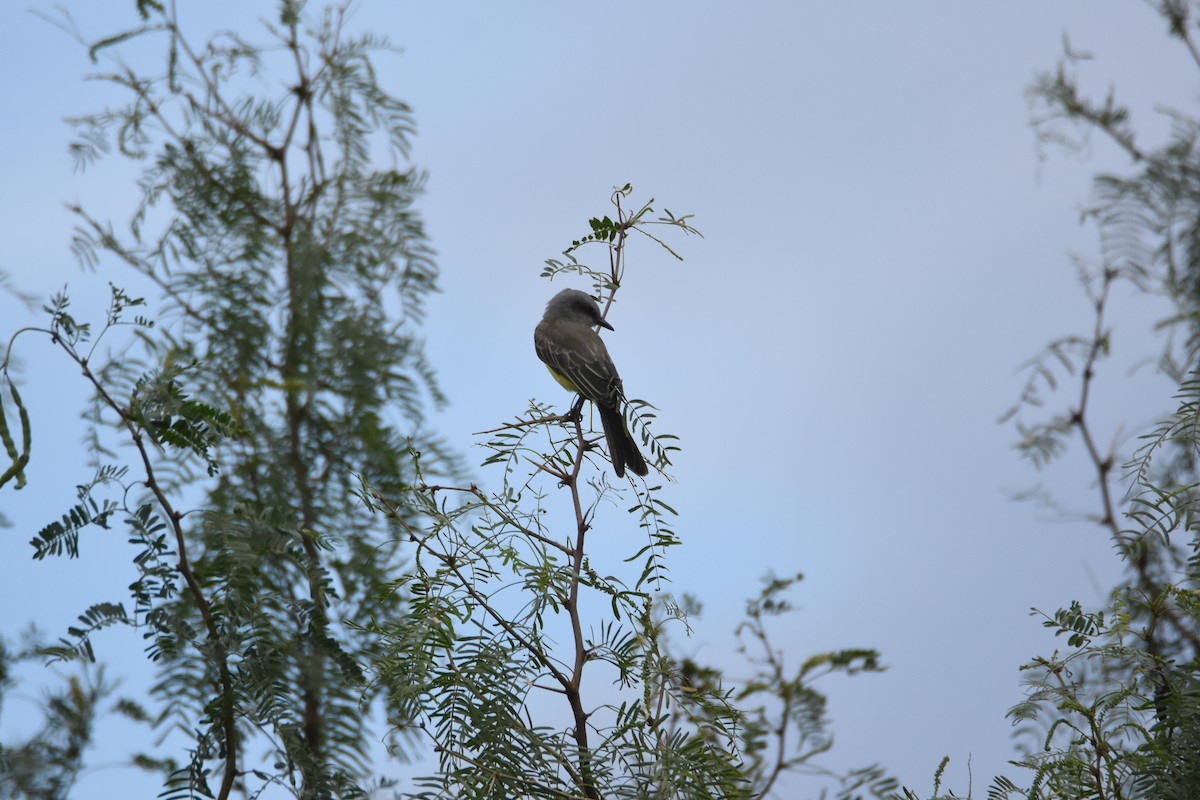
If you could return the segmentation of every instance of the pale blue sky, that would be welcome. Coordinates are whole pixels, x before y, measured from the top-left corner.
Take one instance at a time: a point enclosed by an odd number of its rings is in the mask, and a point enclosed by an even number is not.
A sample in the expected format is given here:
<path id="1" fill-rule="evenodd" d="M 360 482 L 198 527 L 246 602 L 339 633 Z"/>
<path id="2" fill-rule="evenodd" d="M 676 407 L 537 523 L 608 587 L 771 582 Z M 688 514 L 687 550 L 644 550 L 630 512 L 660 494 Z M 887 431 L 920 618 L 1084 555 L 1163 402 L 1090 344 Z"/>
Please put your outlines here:
<path id="1" fill-rule="evenodd" d="M 406 52 L 378 60 L 382 83 L 414 106 L 420 131 L 413 156 L 431 175 L 422 208 L 444 275 L 426 330 L 431 357 L 453 406 L 432 423 L 475 462 L 470 435 L 522 411 L 528 398 L 567 402 L 533 355 L 531 332 L 548 297 L 568 283 L 539 280 L 540 267 L 604 212 L 611 187 L 625 183 L 676 213 L 692 213 L 705 238 L 680 242 L 681 265 L 646 246 L 634 252 L 608 343 L 630 392 L 659 406 L 661 427 L 683 438 L 670 495 L 686 545 L 671 555 L 676 590 L 698 593 L 708 609 L 691 645 L 701 657 L 735 667 L 729 633 L 765 571 L 808 575 L 795 599 L 803 609 L 778 629 L 793 664 L 819 650 L 865 645 L 882 650 L 888 673 L 827 683 L 837 744 L 827 763 L 836 767 L 880 761 L 909 785 L 925 790 L 942 755 L 952 756 L 948 782 L 965 793 L 970 756 L 977 796 L 1013 753 L 1006 710 L 1021 698 L 1019 664 L 1057 644 L 1027 611 L 1095 600 L 1117 570 L 1102 530 L 1005 499 L 1041 478 L 1077 509 L 1095 508 L 1081 460 L 1038 477 L 1012 451 L 1013 432 L 994 423 L 1020 390 L 1016 368 L 1052 337 L 1084 329 L 1089 315 L 1066 253 L 1095 253 L 1095 233 L 1077 224 L 1094 170 L 1126 166 L 1103 140 L 1085 157 L 1054 152 L 1039 164 L 1024 91 L 1036 70 L 1054 67 L 1066 31 L 1075 46 L 1096 52 L 1089 85 L 1102 92 L 1112 79 L 1152 144 L 1164 129 L 1153 103 L 1194 104 L 1197 72 L 1150 9 L 1135 0 L 1016 0 L 985 4 L 934 0 L 845 3 L 420 3 L 365 0 L 354 24 L 386 34 Z M 5 108 L 0 200 L 1 266 L 25 289 L 46 294 L 70 282 L 79 307 L 98 313 L 117 271 L 83 276 L 68 254 L 68 200 L 121 220 L 132 199 L 128 165 L 115 161 L 81 175 L 72 172 L 63 117 L 94 110 L 101 95 L 79 79 L 90 67 L 71 39 L 14 2 L 0 7 L 0 64 Z M 84 391 L 70 369 L 41 344 L 22 352 L 37 431 L 30 487 L 20 495 L 0 489 L 0 508 L 17 526 L 0 532 L 5 607 L 30 608 L 45 629 L 58 633 L 87 602 L 118 595 L 128 581 L 119 545 L 76 564 L 29 562 L 28 538 L 72 499 L 72 485 L 86 477 L 76 430 L 49 430 Z M 1169 404 L 1170 387 L 1129 369 L 1149 347 L 1153 305 L 1138 300 L 1117 306 L 1116 361 L 1100 374 L 1097 413 L 1110 431 L 1123 420 L 1133 433 Z M 237 26 L 271 10 L 270 2 L 181 2 L 182 14 L 201 25 Z M 97 5 L 67 2 L 86 30 L 102 36 L 131 14 L 132 0 Z M 129 777 L 115 769 L 88 774 L 77 797 L 113 796 Z M 113 637 L 104 654 L 141 651 L 136 636 Z M 5 330 L 25 319 L 8 297 L 0 297 Z M 18 725 L 21 704 L 6 704 L 2 731 Z M 611 536 L 636 536 L 635 527 L 615 518 Z"/>

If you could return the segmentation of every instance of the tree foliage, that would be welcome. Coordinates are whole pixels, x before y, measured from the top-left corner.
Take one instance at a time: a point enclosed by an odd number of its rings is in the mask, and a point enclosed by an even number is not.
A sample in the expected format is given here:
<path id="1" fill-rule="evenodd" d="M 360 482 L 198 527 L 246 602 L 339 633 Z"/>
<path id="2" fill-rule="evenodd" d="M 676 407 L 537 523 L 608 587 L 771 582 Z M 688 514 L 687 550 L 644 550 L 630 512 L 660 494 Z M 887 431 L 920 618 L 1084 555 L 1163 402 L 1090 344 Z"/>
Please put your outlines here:
<path id="1" fill-rule="evenodd" d="M 1038 76 L 1030 90 L 1040 142 L 1077 147 L 1097 133 L 1110 140 L 1129 157 L 1131 172 L 1096 176 L 1094 199 L 1084 216 L 1099 232 L 1099 263 L 1076 263 L 1095 318 L 1089 331 L 1053 342 L 1030 366 L 1029 384 L 1008 416 L 1019 432 L 1018 449 L 1040 469 L 1077 443 L 1083 447 L 1097 486 L 1097 510 L 1091 517 L 1104 530 L 1127 571 L 1105 606 L 1091 609 L 1076 600 L 1052 613 L 1036 613 L 1064 644 L 1050 655 L 1036 657 L 1023 667 L 1028 694 L 1009 714 L 1020 732 L 1022 756 L 1013 763 L 1027 770 L 1028 781 L 999 777 L 988 794 L 992 798 L 1195 798 L 1200 783 L 1200 665 L 1200 537 L 1197 524 L 1200 382 L 1200 180 L 1200 120 L 1170 110 L 1171 132 L 1166 142 L 1153 148 L 1140 141 L 1131 113 L 1112 90 L 1098 101 L 1080 89 L 1080 72 L 1091 57 L 1068 46 L 1057 69 Z M 1098 380 L 1112 351 L 1114 306 L 1124 287 L 1165 297 L 1174 309 L 1160 326 L 1172 335 L 1156 363 L 1178 386 L 1173 409 L 1124 450 L 1119 435 L 1100 429 L 1095 408 L 1105 400 Z M 1175 39 L 1200 70 L 1200 4 L 1181 0 L 1151 3 Z"/>
<path id="2" fill-rule="evenodd" d="M 125 224 L 116 225 L 80 206 L 72 251 L 87 269 L 120 265 L 164 297 L 152 316 L 145 300 L 113 285 L 107 319 L 97 327 L 77 320 L 65 291 L 47 305 L 48 324 L 13 336 L 47 335 L 82 372 L 92 391 L 94 478 L 81 484 L 77 504 L 36 534 L 34 557 L 82 557 L 92 528 L 126 525 L 136 577 L 126 602 L 98 602 L 47 654 L 60 659 L 93 658 L 95 633 L 111 624 L 132 625 L 143 632 L 160 677 L 150 691 L 150 724 L 194 739 L 186 759 L 146 752 L 137 759 L 167 768 L 168 796 L 251 791 L 277 782 L 310 797 L 341 793 L 367 781 L 372 695 L 362 667 L 377 642 L 350 623 L 390 613 L 399 600 L 375 590 L 402 567 L 405 555 L 388 526 L 352 498 L 357 474 L 394 493 L 415 477 L 410 451 L 421 451 L 425 472 L 459 474 L 458 460 L 423 428 L 424 407 L 442 401 L 417 334 L 437 272 L 414 202 L 424 179 L 403 164 L 414 122 L 409 108 L 379 86 L 369 58 L 387 42 L 345 32 L 345 6 L 310 17 L 299 2 L 282 2 L 263 42 L 229 32 L 196 43 L 179 27 L 173 5 L 141 4 L 141 24 L 88 45 L 103 70 L 96 77 L 124 91 L 125 104 L 76 118 L 75 160 L 83 167 L 114 153 L 142 165 L 141 201 Z M 20 482 L 29 451 L 30 424 L 14 383 L 6 384 L 12 400 L 0 431 L 12 464 L 3 477 Z M 135 41 L 160 43 L 165 71 L 139 66 L 125 51 Z M 276 94 L 258 97 L 248 75 L 272 75 Z M 250 768 L 247 761 L 259 747 L 275 754 Z"/>
<path id="3" fill-rule="evenodd" d="M 437 772 L 402 790 L 414 797 L 777 797 L 785 773 L 809 770 L 832 743 L 824 696 L 812 686 L 819 675 L 879 670 L 877 653 L 863 648 L 820 654 L 795 667 L 771 641 L 771 619 L 790 610 L 785 595 L 797 579 L 771 579 L 749 606 L 739 634 L 749 673 L 737 688 L 722 672 L 684 655 L 669 630 L 685 631 L 699 604 L 671 598 L 668 554 L 680 541 L 663 482 L 677 445 L 646 400 L 631 399 L 625 412 L 656 468 L 650 481 L 609 482 L 605 453 L 579 405 L 563 415 L 536 401 L 519 417 L 482 435 L 491 490 L 469 481 L 458 457 L 424 428 L 424 409 L 443 401 L 417 334 L 438 274 L 414 204 L 424 178 L 404 163 L 414 123 L 410 109 L 379 86 L 370 58 L 388 43 L 347 32 L 346 5 L 311 15 L 299 1 L 282 0 L 262 42 L 230 31 L 199 41 L 179 27 L 173 4 L 144 1 L 136 26 L 85 44 L 125 103 L 77 119 L 73 155 L 83 168 L 114 153 L 141 166 L 141 202 L 119 225 L 79 205 L 72 251 L 86 269 L 118 267 L 162 304 L 111 283 L 106 317 L 94 324 L 78 316 L 65 289 L 45 303 L 46 323 L 16 330 L 5 349 L 0 434 L 8 460 L 0 487 L 21 486 L 35 427 L 10 372 L 14 350 L 28 337 L 45 336 L 80 374 L 89 393 L 90 465 L 72 506 L 49 519 L 29 542 L 34 560 L 79 559 L 108 544 L 96 530 L 125 530 L 133 579 L 122 597 L 92 603 L 58 641 L 32 644 L 19 655 L 83 670 L 44 705 L 45 728 L 1 752 L 3 797 L 63 797 L 79 774 L 96 717 L 111 707 L 147 730 L 128 763 L 162 775 L 164 797 L 363 797 L 392 789 L 371 747 L 383 735 L 396 759 L 431 751 Z M 544 268 L 545 277 L 582 276 L 613 309 L 631 239 L 653 242 L 678 259 L 667 234 L 696 234 L 689 216 L 656 211 L 653 200 L 628 209 L 629 185 L 613 193 L 613 209 Z M 103 630 L 128 626 L 142 634 L 158 677 L 141 697 L 118 700 L 90 663 L 104 655 Z M 879 768 L 833 777 L 840 797 L 880 796 L 893 786 Z M 586 546 L 599 527 L 628 529 L 639 537 L 615 563 Z M 130 45 L 157 42 L 166 70 L 136 64 Z M 600 252 L 602 268 L 582 258 Z"/>

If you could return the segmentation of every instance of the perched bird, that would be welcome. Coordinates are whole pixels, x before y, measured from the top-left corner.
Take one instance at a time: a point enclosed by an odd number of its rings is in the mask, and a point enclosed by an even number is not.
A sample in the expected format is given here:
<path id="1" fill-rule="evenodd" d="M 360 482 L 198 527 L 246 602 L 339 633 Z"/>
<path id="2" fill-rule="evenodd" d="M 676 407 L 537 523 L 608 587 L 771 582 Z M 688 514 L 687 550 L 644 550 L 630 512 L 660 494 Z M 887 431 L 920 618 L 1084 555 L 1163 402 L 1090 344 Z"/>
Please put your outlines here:
<path id="1" fill-rule="evenodd" d="M 534 342 L 537 355 L 560 385 L 592 402 L 598 410 L 615 472 L 618 477 L 623 477 L 627 468 L 639 476 L 648 475 L 647 464 L 626 426 L 622 413 L 624 401 L 623 384 L 602 340 L 593 327 L 598 326 L 612 330 L 612 326 L 602 318 L 597 302 L 585 292 L 566 288 L 548 302 L 544 316 L 534 331 Z"/>

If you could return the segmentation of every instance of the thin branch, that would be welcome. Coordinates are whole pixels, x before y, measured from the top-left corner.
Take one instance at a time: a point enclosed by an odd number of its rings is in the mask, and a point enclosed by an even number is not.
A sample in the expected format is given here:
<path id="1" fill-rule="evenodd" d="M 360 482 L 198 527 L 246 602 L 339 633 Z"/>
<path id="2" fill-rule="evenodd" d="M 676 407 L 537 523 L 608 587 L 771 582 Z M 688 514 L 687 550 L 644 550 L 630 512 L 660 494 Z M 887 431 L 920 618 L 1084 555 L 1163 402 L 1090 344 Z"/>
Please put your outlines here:
<path id="1" fill-rule="evenodd" d="M 238 771 L 240 739 L 236 725 L 235 691 L 228 663 L 229 652 L 225 646 L 212 606 L 190 566 L 187 544 L 181 522 L 183 514 L 177 510 L 159 483 L 139 425 L 125 408 L 114 399 L 90 368 L 86 359 L 79 356 L 74 349 L 56 333 L 53 340 L 79 365 L 83 374 L 106 405 L 119 416 L 122 426 L 126 428 L 141 459 L 145 475 L 144 485 L 150 490 L 172 528 L 178 555 L 177 571 L 183 578 L 203 621 L 213 653 L 211 660 L 217 671 L 221 689 L 219 718 L 224 735 L 225 767 L 218 796 L 218 800 L 227 800 L 231 794 Z"/>
<path id="2" fill-rule="evenodd" d="M 562 421 L 569 421 L 571 414 L 561 415 L 556 414 L 543 417 L 526 420 L 519 419 L 513 423 L 507 423 L 496 428 L 473 433 L 474 436 L 487 435 L 507 430 L 519 429 Z"/>
<path id="3" fill-rule="evenodd" d="M 1147 551 L 1136 552 L 1126 545 L 1117 518 L 1110 480 L 1116 454 L 1111 450 L 1102 454 L 1097 444 L 1087 417 L 1091 390 L 1098 358 L 1108 346 L 1108 335 L 1104 327 L 1104 316 L 1112 285 L 1119 275 L 1117 269 L 1105 268 L 1100 291 L 1094 300 L 1095 322 L 1088 354 L 1081 376 L 1079 402 L 1071 417 L 1072 424 L 1079 430 L 1089 457 L 1096 471 L 1103 515 L 1097 522 L 1108 530 L 1111 537 L 1131 559 L 1141 585 L 1152 597 L 1161 589 L 1150 570 Z M 1180 636 L 1190 644 L 1194 653 L 1200 654 L 1200 636 L 1188 626 L 1173 606 L 1164 603 L 1153 612 L 1162 616 Z"/>

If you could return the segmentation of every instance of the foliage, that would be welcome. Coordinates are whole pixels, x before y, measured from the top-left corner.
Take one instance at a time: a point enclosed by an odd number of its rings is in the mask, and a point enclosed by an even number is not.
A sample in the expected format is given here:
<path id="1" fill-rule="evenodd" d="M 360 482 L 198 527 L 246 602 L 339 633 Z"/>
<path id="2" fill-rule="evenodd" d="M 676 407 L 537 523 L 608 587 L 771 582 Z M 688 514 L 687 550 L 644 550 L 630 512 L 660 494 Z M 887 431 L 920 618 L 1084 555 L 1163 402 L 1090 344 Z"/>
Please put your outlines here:
<path id="1" fill-rule="evenodd" d="M 1027 778 L 996 777 L 987 793 L 990 800 L 1024 797 L 1034 800 L 1196 799 L 1200 783 L 1200 528 L 1197 524 L 1200 440 L 1200 185 L 1200 120 L 1168 110 L 1172 129 L 1167 143 L 1152 149 L 1140 143 L 1131 113 L 1112 89 L 1099 101 L 1081 90 L 1080 70 L 1092 57 L 1068 44 L 1057 69 L 1037 76 L 1030 91 L 1039 143 L 1079 149 L 1099 132 L 1126 154 L 1135 168 L 1131 175 L 1100 174 L 1094 180 L 1095 200 L 1083 216 L 1099 233 L 1100 261 L 1094 265 L 1078 258 L 1074 262 L 1094 316 L 1089 330 L 1053 341 L 1028 365 L 1028 379 L 1017 403 L 1001 419 L 1017 429 L 1017 449 L 1039 470 L 1061 458 L 1075 442 L 1081 443 L 1096 482 L 1098 510 L 1089 516 L 1107 534 L 1127 573 L 1101 609 L 1074 601 L 1052 613 L 1033 611 L 1064 643 L 1049 656 L 1036 656 L 1023 666 L 1027 696 L 1009 711 L 1020 742 L 1020 756 L 1012 762 Z M 1173 310 L 1159 327 L 1171 335 L 1156 364 L 1177 386 L 1175 410 L 1136 438 L 1134 448 L 1123 450 L 1120 432 L 1107 437 L 1096 421 L 1098 378 L 1113 349 L 1113 308 L 1123 289 L 1167 298 Z M 1200 4 L 1192 0 L 1161 0 L 1150 4 L 1200 69 Z M 941 791 L 945 759 L 936 772 L 932 797 L 957 797 Z M 905 788 L 903 797 L 914 800 L 920 795 Z"/>
<path id="2" fill-rule="evenodd" d="M 1058 458 L 1078 435 L 1094 472 L 1100 509 L 1091 517 L 1104 529 L 1127 569 L 1127 579 L 1113 589 L 1107 606 L 1091 610 L 1077 601 L 1051 614 L 1037 612 L 1065 645 L 1024 665 L 1028 695 L 1010 713 L 1024 744 L 1017 764 L 1033 774 L 1024 788 L 1011 778 L 997 778 L 989 798 L 1194 798 L 1200 782 L 1200 604 L 1196 600 L 1200 545 L 1196 520 L 1200 393 L 1197 356 L 1200 339 L 1200 181 L 1199 121 L 1173 110 L 1171 138 L 1157 149 L 1141 145 L 1130 112 L 1111 91 L 1100 101 L 1090 98 L 1080 90 L 1079 71 L 1090 56 L 1067 47 L 1057 70 L 1037 77 L 1031 90 L 1040 142 L 1079 146 L 1095 131 L 1107 137 L 1128 155 L 1136 169 L 1131 176 L 1099 175 L 1095 182 L 1095 201 L 1084 216 L 1099 229 L 1101 261 L 1097 267 L 1077 264 L 1095 318 L 1090 332 L 1053 342 L 1030 366 L 1030 379 L 1018 405 L 1008 414 L 1020 434 L 1018 448 L 1039 468 Z M 1166 297 L 1175 309 L 1161 327 L 1173 334 L 1157 364 L 1178 386 L 1175 411 L 1138 437 L 1135 450 L 1122 452 L 1117 435 L 1108 447 L 1095 419 L 1097 378 L 1112 349 L 1112 308 L 1119 286 Z M 1167 0 L 1151 4 L 1200 69 L 1196 3 Z M 1045 410 L 1054 391 L 1074 386 L 1075 398 L 1059 411 Z"/>
<path id="3" fill-rule="evenodd" d="M 816 769 L 817 757 L 833 748 L 833 740 L 826 711 L 827 699 L 813 684 L 822 677 L 836 673 L 851 675 L 882 670 L 876 650 L 858 648 L 822 653 L 808 657 L 793 673 L 788 670 L 784 653 L 772 643 L 769 620 L 795 610 L 786 594 L 803 577 L 799 575 L 786 578 L 768 577 L 759 595 L 746 603 L 745 619 L 738 627 L 739 649 L 755 672 L 742 682 L 733 698 L 743 715 L 742 750 L 747 760 L 746 772 L 753 787 L 752 797 L 770 797 L 779 779 L 790 772 L 806 773 Z M 896 788 L 896 781 L 874 764 L 838 777 L 838 797 L 886 796 Z M 686 660 L 683 673 L 702 674 L 707 681 L 716 673 Z"/>
<path id="4" fill-rule="evenodd" d="M 458 460 L 423 430 L 424 407 L 442 400 L 416 334 L 438 273 L 413 203 L 424 177 L 411 167 L 377 168 L 375 161 L 403 164 L 413 126 L 411 111 L 379 86 L 369 60 L 387 41 L 344 32 L 346 6 L 309 16 L 301 3 L 283 0 L 261 43 L 223 32 L 197 44 L 177 23 L 173 4 L 140 3 L 138 25 L 88 44 L 93 60 L 106 66 L 95 78 L 125 92 L 123 104 L 72 120 L 79 134 L 71 150 L 81 168 L 114 152 L 142 165 L 141 200 L 126 225 L 114 225 L 79 206 L 72 250 L 85 269 L 115 261 L 161 293 L 166 305 L 158 309 L 115 285 L 103 325 L 78 320 L 65 290 L 46 305 L 47 324 L 14 334 L 4 361 L 22 336 L 45 335 L 79 368 L 91 390 L 93 476 L 79 485 L 77 503 L 43 527 L 32 540 L 34 558 L 84 558 L 91 530 L 121 525 L 127 530 L 134 577 L 127 600 L 94 603 L 59 643 L 42 651 L 56 659 L 94 659 L 99 629 L 130 624 L 142 632 L 159 671 L 147 724 L 194 740 L 186 759 L 142 753 L 134 761 L 165 770 L 169 796 L 253 794 L 268 786 L 287 786 L 299 796 L 356 794 L 369 778 L 371 693 L 362 670 L 377 642 L 349 621 L 386 615 L 399 599 L 376 591 L 404 565 L 401 544 L 351 496 L 356 473 L 393 492 L 415 476 L 409 451 L 421 450 L 425 472 L 458 475 Z M 32 438 L 29 417 L 14 382 L 7 381 L 0 434 L 10 461 L 1 479 L 20 485 Z M 163 65 L 136 66 L 158 43 Z"/>
<path id="5" fill-rule="evenodd" d="M 124 528 L 133 576 L 126 595 L 90 604 L 60 639 L 22 653 L 85 670 L 99 657 L 105 628 L 130 625 L 143 635 L 158 678 L 141 699 L 117 702 L 115 710 L 149 729 L 128 763 L 161 775 L 164 797 L 364 797 L 391 787 L 371 761 L 372 722 L 386 715 L 388 745 L 397 759 L 430 748 L 438 771 L 417 783 L 413 797 L 756 798 L 781 795 L 780 778 L 792 771 L 826 774 L 814 761 L 832 745 L 825 698 L 812 684 L 823 675 L 879 670 L 877 653 L 862 648 L 821 654 L 791 668 L 771 639 L 771 619 L 790 610 L 785 595 L 797 579 L 770 579 L 737 632 L 751 673 L 738 689 L 726 688 L 722 670 L 677 654 L 668 633 L 699 606 L 672 600 L 667 555 L 680 542 L 663 484 L 677 440 L 658 430 L 654 406 L 635 397 L 628 402 L 629 423 L 656 467 L 651 480 L 610 483 L 601 445 L 578 406 L 565 415 L 532 401 L 526 415 L 484 434 L 484 468 L 500 478 L 492 491 L 466 481 L 458 459 L 423 429 L 424 409 L 442 400 L 416 334 L 437 275 L 413 202 L 423 183 L 418 171 L 374 168 L 380 153 L 402 162 L 414 126 L 410 110 L 377 85 L 369 56 L 387 42 L 345 33 L 345 5 L 311 18 L 299 2 L 283 0 L 262 44 L 225 32 L 198 45 L 177 24 L 173 5 L 144 0 L 136 26 L 88 44 L 91 56 L 112 66 L 98 77 L 125 91 L 125 105 L 74 120 L 80 136 L 71 149 L 81 167 L 114 152 L 142 164 L 141 201 L 126 225 L 115 225 L 80 206 L 72 251 L 86 269 L 116 262 L 163 296 L 164 308 L 113 284 L 103 322 L 78 317 L 66 289 L 48 300 L 45 324 L 16 331 L 4 352 L 0 437 L 9 461 L 0 483 L 20 487 L 35 427 L 8 368 L 22 339 L 42 335 L 80 372 L 91 398 L 90 467 L 71 505 L 40 528 L 30 542 L 34 560 L 87 559 L 101 529 Z M 111 690 L 98 672 L 46 701 L 44 730 L 3 753 L 2 797 L 66 797 Z M 598 218 L 543 274 L 585 276 L 611 309 L 624 274 L 626 246 L 636 235 L 678 257 L 666 233 L 696 234 L 689 217 L 657 212 L 652 199 L 627 212 L 628 184 L 613 194 L 614 213 Z M 836 778 L 839 797 L 882 796 L 894 785 L 875 766 Z M 163 43 L 166 72 L 131 67 L 135 40 Z M 274 94 L 263 98 L 246 89 L 282 72 L 288 75 Z M 608 260 L 602 269 L 580 259 L 597 248 Z"/>
<path id="6" fill-rule="evenodd" d="M 115 687 L 104 677 L 103 670 L 81 670 L 76 674 L 64 676 L 62 688 L 52 692 L 40 702 L 45 711 L 42 727 L 20 743 L 0 747 L 0 798 L 29 798 L 33 800 L 59 800 L 67 795 L 83 767 L 85 751 L 93 736 L 96 719 Z M 18 651 L 13 651 L 6 642 L 0 641 L 0 689 L 9 690 L 17 683 L 13 673 L 24 663 L 42 659 L 32 634 Z"/>

